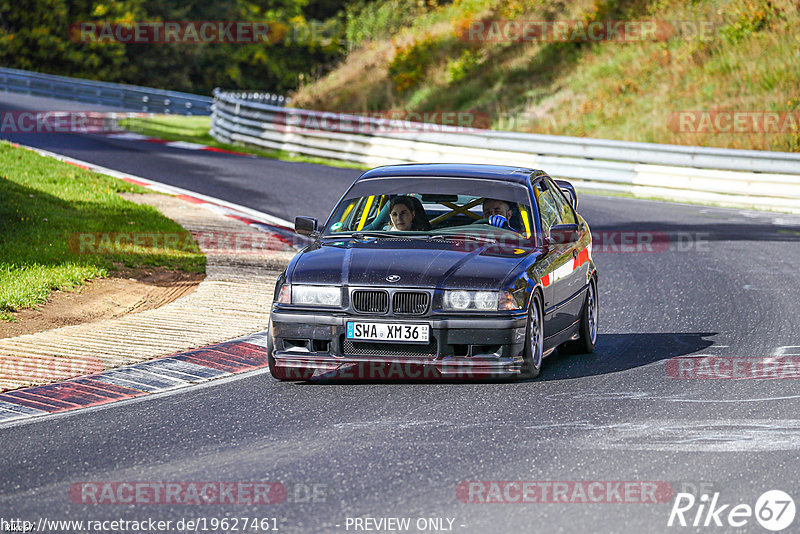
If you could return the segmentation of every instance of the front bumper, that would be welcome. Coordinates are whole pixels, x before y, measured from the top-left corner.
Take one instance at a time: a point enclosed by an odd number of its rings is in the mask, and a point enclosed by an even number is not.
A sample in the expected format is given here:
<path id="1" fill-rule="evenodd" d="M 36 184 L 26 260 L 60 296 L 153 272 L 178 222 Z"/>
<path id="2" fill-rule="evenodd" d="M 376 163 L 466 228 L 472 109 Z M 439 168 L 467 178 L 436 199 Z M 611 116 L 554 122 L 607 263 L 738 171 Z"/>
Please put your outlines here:
<path id="1" fill-rule="evenodd" d="M 517 376 L 521 370 L 527 318 L 524 312 L 504 317 L 453 317 L 440 315 L 424 317 L 378 317 L 343 314 L 323 314 L 291 310 L 273 309 L 271 319 L 275 366 L 291 375 L 295 371 L 298 378 L 313 369 L 315 377 L 351 379 L 505 378 Z M 348 341 L 345 336 L 346 322 L 353 320 L 375 322 L 426 324 L 430 327 L 430 343 L 426 345 Z"/>

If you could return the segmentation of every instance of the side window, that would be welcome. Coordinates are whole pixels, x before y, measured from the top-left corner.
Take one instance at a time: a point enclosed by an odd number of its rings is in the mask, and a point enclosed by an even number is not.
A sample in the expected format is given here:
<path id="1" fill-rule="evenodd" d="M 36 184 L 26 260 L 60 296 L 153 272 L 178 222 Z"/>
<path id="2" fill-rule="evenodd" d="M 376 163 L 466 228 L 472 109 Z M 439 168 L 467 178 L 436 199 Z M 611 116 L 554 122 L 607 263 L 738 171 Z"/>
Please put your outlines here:
<path id="1" fill-rule="evenodd" d="M 559 207 L 550 190 L 543 190 L 544 181 L 540 181 L 536 187 L 536 191 L 537 203 L 541 219 L 542 229 L 547 236 L 552 226 L 560 223 Z"/>
<path id="2" fill-rule="evenodd" d="M 548 179 L 547 182 L 548 186 L 557 205 L 560 218 L 562 224 L 574 224 L 578 222 L 571 207 L 558 187 L 555 183 Z"/>

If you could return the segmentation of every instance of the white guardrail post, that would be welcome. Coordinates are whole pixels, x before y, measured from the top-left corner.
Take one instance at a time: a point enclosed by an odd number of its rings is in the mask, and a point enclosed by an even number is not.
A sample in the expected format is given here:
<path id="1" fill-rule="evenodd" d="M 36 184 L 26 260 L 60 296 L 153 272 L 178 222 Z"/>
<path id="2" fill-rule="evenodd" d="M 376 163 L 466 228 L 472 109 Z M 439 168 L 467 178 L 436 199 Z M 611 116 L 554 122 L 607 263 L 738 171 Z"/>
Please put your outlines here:
<path id="1" fill-rule="evenodd" d="M 739 207 L 752 207 L 800 213 L 800 154 L 792 153 L 655 144 L 474 129 L 468 131 L 454 127 L 282 107 L 289 102 L 275 96 L 258 93 L 231 93 L 215 89 L 210 134 L 219 141 L 361 163 L 370 166 L 400 163 L 437 162 L 506 164 L 542 169 L 555 177 L 571 180 L 576 186 L 591 189 L 627 192 L 639 196 L 714 203 Z"/>

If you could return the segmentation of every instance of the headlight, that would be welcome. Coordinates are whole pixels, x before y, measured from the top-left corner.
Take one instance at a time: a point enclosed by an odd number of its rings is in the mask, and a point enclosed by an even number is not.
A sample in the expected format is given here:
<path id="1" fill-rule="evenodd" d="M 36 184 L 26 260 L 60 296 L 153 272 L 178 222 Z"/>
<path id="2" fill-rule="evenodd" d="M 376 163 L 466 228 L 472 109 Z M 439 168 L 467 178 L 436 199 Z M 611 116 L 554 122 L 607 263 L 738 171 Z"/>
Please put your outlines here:
<path id="1" fill-rule="evenodd" d="M 462 310 L 470 307 L 471 301 L 470 292 L 458 290 L 456 291 L 444 291 L 444 307 L 450 309 Z"/>
<path id="2" fill-rule="evenodd" d="M 448 310 L 469 310 L 492 311 L 521 309 L 509 291 L 477 291 L 455 290 L 445 290 L 443 297 L 443 309 Z"/>
<path id="3" fill-rule="evenodd" d="M 476 309 L 485 310 L 496 310 L 498 301 L 498 293 L 489 291 L 481 291 L 473 293 L 473 301 Z"/>
<path id="4" fill-rule="evenodd" d="M 329 307 L 341 306 L 341 291 L 339 287 L 332 286 L 293 285 L 291 288 L 291 303 L 297 305 L 320 306 L 331 306 Z"/>

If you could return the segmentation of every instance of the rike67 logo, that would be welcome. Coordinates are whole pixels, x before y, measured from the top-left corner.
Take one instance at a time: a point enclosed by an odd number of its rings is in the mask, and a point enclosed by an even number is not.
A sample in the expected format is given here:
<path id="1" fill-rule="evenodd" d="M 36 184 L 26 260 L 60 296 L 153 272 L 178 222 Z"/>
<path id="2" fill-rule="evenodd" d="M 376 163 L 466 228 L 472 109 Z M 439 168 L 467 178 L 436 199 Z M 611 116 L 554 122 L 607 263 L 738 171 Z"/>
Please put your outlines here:
<path id="1" fill-rule="evenodd" d="M 693 527 L 725 527 L 725 531 L 752 525 L 753 518 L 762 528 L 775 532 L 788 528 L 794 521 L 796 509 L 792 497 L 780 490 L 768 490 L 755 501 L 755 506 L 745 503 L 732 504 L 721 502 L 719 491 L 712 495 L 702 494 L 698 500 L 692 493 L 677 493 L 666 526 Z"/>

